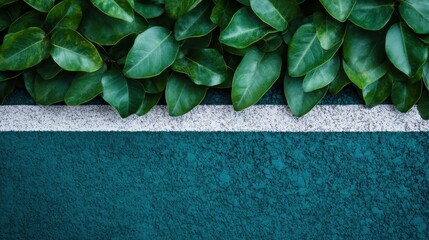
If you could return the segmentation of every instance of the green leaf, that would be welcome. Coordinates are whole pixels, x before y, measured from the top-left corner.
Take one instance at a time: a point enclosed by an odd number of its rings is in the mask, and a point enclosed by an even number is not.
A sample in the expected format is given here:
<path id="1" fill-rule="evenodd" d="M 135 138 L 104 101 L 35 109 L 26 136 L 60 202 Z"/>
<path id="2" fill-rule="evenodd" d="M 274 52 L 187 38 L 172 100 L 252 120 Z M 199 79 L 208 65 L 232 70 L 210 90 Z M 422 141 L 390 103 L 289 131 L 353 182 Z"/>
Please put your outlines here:
<path id="1" fill-rule="evenodd" d="M 8 28 L 11 23 L 11 20 L 5 8 L 0 8 L 0 32 L 7 28 Z"/>
<path id="2" fill-rule="evenodd" d="M 400 14 L 405 21 L 416 33 L 421 34 L 429 34 L 429 2 L 422 0 L 401 0 L 399 6 L 399 10 Z"/>
<path id="3" fill-rule="evenodd" d="M 350 15 L 349 20 L 358 26 L 364 29 L 369 30 L 376 31 L 381 29 L 387 24 L 391 17 L 394 11 L 394 2 L 391 0 L 358 0 Z"/>
<path id="4" fill-rule="evenodd" d="M 199 85 L 194 84 L 186 75 L 176 73 L 172 73 L 168 79 L 166 88 L 165 92 L 165 96 L 170 116 L 179 116 L 184 114 L 190 111 L 202 102 L 205 96 L 207 91 L 207 87 Z"/>
<path id="5" fill-rule="evenodd" d="M 207 34 L 207 35 L 200 37 L 191 38 L 184 41 L 183 42 L 181 46 L 181 50 L 185 52 L 185 48 L 192 49 L 198 49 L 209 48 L 210 45 L 212 41 L 212 33 Z"/>
<path id="6" fill-rule="evenodd" d="M 55 1 L 53 0 L 24 0 L 24 2 L 25 2 L 33 8 L 41 12 L 49 12 L 49 11 L 54 5 Z"/>
<path id="7" fill-rule="evenodd" d="M 0 7 L 1 7 L 8 4 L 19 1 L 17 0 L 0 0 Z"/>
<path id="8" fill-rule="evenodd" d="M 286 74 L 284 80 L 284 91 L 288 105 L 291 111 L 294 116 L 300 117 L 306 114 L 317 105 L 326 94 L 328 89 L 328 87 L 323 88 L 316 90 L 312 92 L 305 92 L 303 88 L 303 78 L 295 78 L 291 77 Z"/>
<path id="9" fill-rule="evenodd" d="M 167 81 L 170 74 L 170 71 L 166 71 L 168 70 L 165 71 L 159 75 L 151 78 L 148 78 L 140 80 L 140 81 L 143 85 L 146 93 L 155 94 L 162 93 L 164 90 L 166 86 Z"/>
<path id="10" fill-rule="evenodd" d="M 110 58 L 115 60 L 116 61 L 120 61 L 118 60 L 123 59 L 125 64 L 125 59 L 132 46 L 134 43 L 135 39 L 137 36 L 137 34 L 132 34 L 122 39 L 116 44 L 109 49 L 109 54 L 108 54 Z"/>
<path id="11" fill-rule="evenodd" d="M 125 78 L 121 72 L 114 70 L 109 70 L 103 75 L 102 80 L 103 93 L 102 95 L 103 99 L 116 109 L 122 118 L 125 118 L 137 112 L 143 100 L 145 95 L 144 88 L 142 84 L 136 80 L 129 79 Z"/>
<path id="12" fill-rule="evenodd" d="M 71 83 L 75 73 L 67 72 L 63 71 L 54 78 L 49 80 L 45 80 L 39 76 L 35 77 L 34 88 L 35 100 L 37 104 L 42 105 L 50 105 L 64 101 L 64 97 Z"/>
<path id="13" fill-rule="evenodd" d="M 250 6 L 250 0 L 237 0 L 237 1 L 246 6 Z"/>
<path id="14" fill-rule="evenodd" d="M 217 50 L 213 49 L 194 49 L 188 53 L 185 57 L 176 60 L 176 61 L 173 65 L 173 70 L 183 73 L 187 74 L 194 83 L 198 85 L 211 86 L 219 85 L 226 80 L 227 76 L 227 66 L 221 54 Z"/>
<path id="15" fill-rule="evenodd" d="M 272 86 L 278 78 L 279 78 L 282 64 L 282 58 L 276 53 L 265 53 L 255 49 L 246 54 L 235 72 L 232 84 L 232 90 L 231 97 L 234 109 L 240 111 L 257 103 L 262 97 Z"/>
<path id="16" fill-rule="evenodd" d="M 366 31 L 350 24 L 347 31 L 343 45 L 343 67 L 350 80 L 361 89 L 363 89 L 370 84 L 376 81 L 386 74 L 389 67 L 385 51 L 385 47 L 384 32 L 374 32 Z"/>
<path id="17" fill-rule="evenodd" d="M 342 66 L 341 66 L 337 75 L 333 82 L 329 85 L 329 89 L 330 93 L 334 95 L 338 94 L 341 90 L 349 84 L 352 82 L 350 80 L 344 71 Z"/>
<path id="18" fill-rule="evenodd" d="M 50 30 L 57 28 L 68 28 L 74 30 L 78 28 L 81 21 L 82 16 L 82 12 L 80 6 L 76 3 L 70 0 L 66 0 L 61 2 L 53 7 L 49 12 L 46 18 L 45 23 L 45 27 Z"/>
<path id="19" fill-rule="evenodd" d="M 104 46 L 104 45 L 109 46 L 117 44 L 120 40 L 131 34 L 135 33 L 139 33 L 145 30 L 148 26 L 144 19 L 139 16 L 135 16 L 134 21 L 130 23 L 125 21 L 114 18 L 109 17 L 99 11 L 95 8 L 90 8 L 87 12 L 83 17 L 81 25 L 79 31 L 87 38 L 91 41 Z M 101 26 L 108 26 L 108 30 L 106 30 L 106 27 L 99 27 Z"/>
<path id="20" fill-rule="evenodd" d="M 422 75 L 423 81 L 427 89 L 429 90 L 429 61 L 427 61 L 424 66 L 423 65 L 422 71 L 423 77 Z"/>
<path id="21" fill-rule="evenodd" d="M 300 9 L 297 3 L 293 0 L 283 1 L 285 0 L 251 0 L 250 5 L 253 11 L 261 20 L 275 29 L 279 31 L 283 31 L 286 30 L 289 21 L 296 17 L 300 15 Z"/>
<path id="22" fill-rule="evenodd" d="M 306 75 L 303 81 L 303 90 L 306 92 L 311 92 L 318 89 L 323 88 L 333 82 L 337 75 L 340 67 L 340 59 L 338 56 L 334 56 L 332 59 L 310 72 Z"/>
<path id="23" fill-rule="evenodd" d="M 10 80 L 4 81 L 0 81 L 0 104 L 3 104 L 4 101 L 8 95 L 12 93 L 15 88 L 16 79 L 11 79 Z"/>
<path id="24" fill-rule="evenodd" d="M 31 67 L 36 65 L 48 56 L 50 48 L 50 44 L 45 33 L 42 29 L 32 27 L 15 33 L 9 34 L 4 38 L 4 42 L 0 47 L 0 71 L 8 70 L 15 71 L 23 70 Z"/>
<path id="25" fill-rule="evenodd" d="M 335 20 L 328 15 L 326 15 L 319 13 L 315 13 L 313 16 L 313 20 L 315 24 L 317 37 L 323 49 L 328 50 L 343 42 L 344 38 L 345 30 L 345 25 Z"/>
<path id="26" fill-rule="evenodd" d="M 423 92 L 421 97 L 418 103 L 418 110 L 421 117 L 425 120 L 429 120 L 429 92 L 427 89 L 423 89 Z"/>
<path id="27" fill-rule="evenodd" d="M 337 20 L 341 22 L 345 22 L 350 15 L 357 1 L 358 0 L 320 0 L 320 1 L 329 14 Z"/>
<path id="28" fill-rule="evenodd" d="M 134 11 L 129 1 L 127 0 L 91 0 L 92 4 L 105 14 L 111 17 L 123 20 L 128 22 L 132 22 L 134 19 Z"/>
<path id="29" fill-rule="evenodd" d="M 211 21 L 217 25 L 222 29 L 224 29 L 228 24 L 232 18 L 235 13 L 240 9 L 240 3 L 239 5 L 236 1 L 226 0 L 215 0 L 215 6 L 214 6 L 210 17 Z"/>
<path id="30" fill-rule="evenodd" d="M 210 33 L 216 26 L 210 19 L 210 13 L 213 5 L 208 2 L 203 2 L 193 9 L 181 17 L 176 21 L 174 31 L 176 40 L 180 41 L 185 39 L 204 36 Z"/>
<path id="31" fill-rule="evenodd" d="M 74 106 L 80 105 L 89 101 L 93 99 L 101 93 L 102 93 L 103 89 L 101 82 L 103 76 L 107 69 L 106 65 L 105 65 L 97 71 L 92 73 L 85 73 L 83 72 L 77 73 L 73 79 L 71 84 L 65 96 L 64 100 L 67 105 Z"/>
<path id="32" fill-rule="evenodd" d="M 234 15 L 227 27 L 220 33 L 219 41 L 224 44 L 232 47 L 241 49 L 247 47 L 263 38 L 266 35 L 276 31 L 270 27 L 260 20 L 252 11 L 249 7 L 244 7 L 237 11 Z"/>
<path id="33" fill-rule="evenodd" d="M 398 81 L 394 82 L 393 82 L 391 99 L 393 103 L 398 110 L 403 113 L 407 112 L 417 103 L 421 96 L 422 89 L 422 85 L 421 81 L 412 84 L 408 84 L 404 82 Z"/>
<path id="34" fill-rule="evenodd" d="M 165 8 L 168 15 L 170 17 L 174 19 L 177 19 L 185 14 L 197 6 L 203 0 L 165 0 Z"/>
<path id="35" fill-rule="evenodd" d="M 132 78 L 149 78 L 158 75 L 171 65 L 172 65 L 175 60 L 179 50 L 179 46 L 173 37 L 171 32 L 169 30 L 162 27 L 151 27 L 136 38 L 135 42 L 128 55 L 126 61 L 124 71 L 125 76 Z"/>
<path id="36" fill-rule="evenodd" d="M 103 62 L 96 48 L 88 41 L 84 38 L 77 32 L 73 30 L 69 29 L 59 28 L 52 35 L 51 39 L 52 45 L 52 49 L 51 53 L 52 57 L 57 64 L 62 68 L 68 71 L 72 71 L 95 72 L 103 66 Z"/>
<path id="37" fill-rule="evenodd" d="M 405 74 L 393 66 L 391 66 L 388 71 L 387 75 L 393 83 L 394 82 L 399 81 L 404 83 L 411 84 L 418 82 L 420 82 L 423 76 L 423 71 L 419 71 L 419 73 L 415 75 L 417 76 L 410 77 Z"/>
<path id="38" fill-rule="evenodd" d="M 35 102 L 36 97 L 35 96 L 35 92 L 34 88 L 35 82 L 37 75 L 35 70 L 33 69 L 28 69 L 23 71 L 23 75 L 24 85 L 27 91 Z"/>
<path id="39" fill-rule="evenodd" d="M 150 2 L 144 3 L 137 1 L 135 3 L 134 10 L 143 17 L 147 19 L 154 18 L 161 16 L 165 11 L 164 7 L 162 5 Z"/>
<path id="40" fill-rule="evenodd" d="M 275 51 L 279 49 L 283 43 L 283 38 L 281 34 L 279 33 L 272 33 L 267 35 L 256 44 L 258 48 L 259 49 L 264 52 L 271 52 Z"/>
<path id="41" fill-rule="evenodd" d="M 371 108 L 383 103 L 390 96 L 392 89 L 392 82 L 386 75 L 381 78 L 373 83 L 369 85 L 362 90 L 363 97 L 365 101 L 367 107 Z"/>
<path id="42" fill-rule="evenodd" d="M 55 77 L 61 72 L 62 68 L 56 64 L 56 62 L 51 58 L 47 58 L 49 59 L 46 59 L 39 64 L 36 67 L 38 75 L 44 79 L 44 80 L 48 80 L 53 78 Z"/>
<path id="43" fill-rule="evenodd" d="M 288 63 L 288 71 L 290 76 L 295 77 L 303 76 L 320 66 L 332 58 L 337 51 L 340 46 L 340 44 L 328 50 L 323 49 L 317 37 L 316 31 L 315 27 L 313 23 L 308 23 L 303 25 L 296 31 L 291 40 L 289 44 Z"/>
<path id="44" fill-rule="evenodd" d="M 8 29 L 8 33 L 15 33 L 31 27 L 36 27 L 40 28 L 42 25 L 44 20 L 42 15 L 38 12 L 33 10 L 26 13 L 17 19 L 10 25 Z"/>
<path id="45" fill-rule="evenodd" d="M 417 72 L 420 67 L 425 63 L 428 57 L 428 47 L 423 43 L 419 39 L 412 31 L 408 26 L 403 23 L 397 23 L 392 25 L 387 34 L 386 39 L 386 45 L 385 47 L 387 55 L 389 59 L 393 64 L 397 68 L 410 77 L 414 76 Z"/>
<path id="46" fill-rule="evenodd" d="M 161 93 L 154 94 L 146 93 L 144 96 L 144 98 L 139 108 L 136 113 L 137 116 L 142 116 L 148 113 L 153 107 L 157 105 L 161 98 L 163 94 Z"/>

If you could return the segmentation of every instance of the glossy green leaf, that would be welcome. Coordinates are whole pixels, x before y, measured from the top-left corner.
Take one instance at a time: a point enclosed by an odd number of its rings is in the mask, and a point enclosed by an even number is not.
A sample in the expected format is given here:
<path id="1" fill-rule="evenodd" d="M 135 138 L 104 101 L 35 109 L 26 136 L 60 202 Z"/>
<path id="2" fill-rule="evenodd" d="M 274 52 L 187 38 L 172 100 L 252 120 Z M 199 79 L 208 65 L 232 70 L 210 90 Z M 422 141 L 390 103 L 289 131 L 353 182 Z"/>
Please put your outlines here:
<path id="1" fill-rule="evenodd" d="M 197 6 L 203 0 L 165 0 L 165 8 L 168 15 L 170 17 L 174 19 L 177 19 L 185 14 Z"/>
<path id="2" fill-rule="evenodd" d="M 6 98 L 6 97 L 12 93 L 15 88 L 16 79 L 11 79 L 10 80 L 4 81 L 0 81 L 0 104 L 2 104 Z"/>
<path id="3" fill-rule="evenodd" d="M 236 2 L 237 1 L 225 0 L 215 0 L 215 5 L 213 8 L 210 18 L 212 22 L 216 24 L 222 29 L 224 29 L 228 24 L 232 18 L 235 13 L 239 10 L 241 5 Z"/>
<path id="4" fill-rule="evenodd" d="M 343 68 L 352 82 L 362 89 L 384 76 L 388 70 L 389 67 L 387 57 L 385 51 L 385 47 L 384 32 L 373 32 L 367 31 L 350 24 L 347 31 L 343 45 Z"/>
<path id="5" fill-rule="evenodd" d="M 157 105 L 163 95 L 162 93 L 153 94 L 149 93 L 144 94 L 144 98 L 139 108 L 136 113 L 137 116 L 142 116 L 148 113 L 151 109 Z"/>
<path id="6" fill-rule="evenodd" d="M 23 77 L 24 84 L 25 88 L 34 101 L 35 101 L 35 92 L 34 87 L 37 74 L 35 70 L 31 68 L 31 69 L 24 70 L 22 75 Z"/>
<path id="7" fill-rule="evenodd" d="M 407 112 L 417 103 L 420 98 L 422 90 L 422 84 L 423 83 L 419 82 L 412 84 L 408 84 L 403 82 L 398 81 L 394 82 L 393 82 L 391 99 L 393 103 L 398 110 L 403 113 Z"/>
<path id="8" fill-rule="evenodd" d="M 412 31 L 405 23 L 395 23 L 389 30 L 386 37 L 386 43 L 385 47 L 387 55 L 389 59 L 393 64 L 397 68 L 407 75 L 411 77 L 415 75 L 420 67 L 425 63 L 428 57 L 428 46 L 421 42 L 418 38 Z"/>
<path id="9" fill-rule="evenodd" d="M 124 73 L 127 77 L 134 78 L 149 78 L 158 75 L 171 65 L 172 65 L 175 60 L 179 50 L 179 46 L 169 30 L 162 27 L 151 27 L 137 37 L 134 44 L 127 57 L 124 69 Z"/>
<path id="10" fill-rule="evenodd" d="M 50 30 L 57 28 L 68 28 L 74 30 L 78 29 L 82 16 L 82 12 L 80 6 L 76 3 L 70 0 L 66 0 L 59 3 L 52 8 L 49 12 L 46 18 L 45 23 L 45 27 Z"/>
<path id="11" fill-rule="evenodd" d="M 341 90 L 349 84 L 352 82 L 350 80 L 344 71 L 342 66 L 340 66 L 340 68 L 336 77 L 335 78 L 331 83 L 329 86 L 329 92 L 334 95 L 338 94 Z"/>
<path id="12" fill-rule="evenodd" d="M 134 19 L 134 11 L 129 1 L 127 0 L 91 0 L 91 3 L 101 11 L 107 15 L 111 17 L 123 20 L 128 22 L 132 22 Z"/>
<path id="13" fill-rule="evenodd" d="M 350 17 L 349 15 L 349 20 L 358 26 L 364 29 L 374 31 L 382 29 L 389 21 L 394 11 L 394 4 L 393 0 L 358 0 L 352 11 Z"/>
<path id="14" fill-rule="evenodd" d="M 338 56 L 334 56 L 332 59 L 310 72 L 306 75 L 303 81 L 303 90 L 306 92 L 311 92 L 318 89 L 323 88 L 333 82 L 337 75 L 340 67 L 340 59 Z"/>
<path id="15" fill-rule="evenodd" d="M 55 0 L 24 0 L 24 2 L 25 2 L 33 8 L 41 12 L 49 12 L 50 9 L 54 6 Z"/>
<path id="16" fill-rule="evenodd" d="M 328 87 L 323 88 L 316 90 L 312 92 L 305 92 L 303 88 L 303 78 L 295 78 L 291 77 L 286 74 L 284 81 L 284 91 L 288 105 L 291 111 L 294 116 L 300 117 L 306 114 L 317 105 L 326 94 L 328 89 Z"/>
<path id="17" fill-rule="evenodd" d="M 320 0 L 320 1 L 329 14 L 334 18 L 339 21 L 342 22 L 346 21 L 347 19 L 350 15 L 357 1 L 358 0 Z"/>
<path id="18" fill-rule="evenodd" d="M 42 25 L 44 20 L 42 14 L 36 11 L 32 10 L 24 14 L 13 22 L 9 27 L 8 29 L 8 33 L 15 33 L 31 27 L 36 27 L 40 28 Z"/>
<path id="19" fill-rule="evenodd" d="M 146 93 L 155 94 L 162 93 L 165 89 L 168 78 L 170 74 L 170 71 L 166 71 L 168 70 L 165 71 L 159 75 L 151 78 L 142 79 L 139 81 L 143 84 Z"/>
<path id="20" fill-rule="evenodd" d="M 210 20 L 210 16 L 212 8 L 212 4 L 209 2 L 203 2 L 193 9 L 181 17 L 176 21 L 174 30 L 175 34 L 175 37 L 178 41 L 194 37 L 200 37 L 209 34 L 217 26 Z"/>
<path id="21" fill-rule="evenodd" d="M 114 18 L 109 17 L 99 11 L 95 8 L 90 8 L 87 14 L 84 15 L 82 21 L 79 31 L 87 38 L 91 41 L 97 43 L 101 45 L 107 45 L 109 46 L 114 45 L 120 41 L 121 39 L 134 33 L 139 33 L 145 30 L 148 26 L 144 19 L 139 16 L 135 16 L 134 21 L 130 23 L 125 21 Z M 106 28 L 99 26 L 108 26 L 108 31 L 106 31 Z"/>
<path id="22" fill-rule="evenodd" d="M 266 35 L 276 31 L 260 20 L 252 11 L 249 7 L 244 7 L 237 11 L 234 15 L 227 27 L 220 33 L 219 41 L 224 44 L 236 48 L 245 48 L 258 41 Z"/>
<path id="23" fill-rule="evenodd" d="M 418 110 L 421 117 L 425 120 L 429 120 L 429 92 L 427 89 L 423 89 L 422 95 L 418 103 Z"/>
<path id="24" fill-rule="evenodd" d="M 137 112 L 145 96 L 144 88 L 142 84 L 136 80 L 129 79 L 125 78 L 121 72 L 114 70 L 108 70 L 103 76 L 101 81 L 103 89 L 103 93 L 102 95 L 103 99 L 116 109 L 122 118 L 125 118 Z"/>
<path id="25" fill-rule="evenodd" d="M 231 97 L 234 109 L 240 111 L 257 103 L 262 97 L 272 86 L 279 77 L 281 72 L 282 60 L 280 56 L 276 53 L 265 53 L 255 49 L 246 54 L 235 72 L 232 84 L 232 90 Z"/>
<path id="26" fill-rule="evenodd" d="M 308 23 L 303 25 L 296 31 L 291 40 L 289 44 L 288 61 L 288 71 L 290 76 L 295 77 L 303 76 L 320 66 L 332 58 L 337 51 L 340 45 L 335 46 L 328 50 L 323 49 L 317 37 L 316 31 L 315 27 L 313 23 Z"/>
<path id="27" fill-rule="evenodd" d="M 388 71 L 387 75 L 393 83 L 394 82 L 399 81 L 404 83 L 411 84 L 418 82 L 420 82 L 423 76 L 423 71 L 422 71 L 415 75 L 417 76 L 410 77 L 405 74 L 393 66 L 391 66 Z"/>
<path id="28" fill-rule="evenodd" d="M 422 69 L 422 73 L 423 75 L 422 74 L 423 81 L 427 89 L 429 90 L 429 61 L 427 61 L 423 67 Z"/>
<path id="29" fill-rule="evenodd" d="M 296 17 L 300 15 L 300 9 L 297 3 L 293 0 L 287 0 L 289 1 L 281 0 L 250 0 L 250 5 L 253 11 L 261 20 L 275 29 L 279 31 L 283 31 L 286 30 L 289 21 Z"/>
<path id="30" fill-rule="evenodd" d="M 42 29 L 32 27 L 15 33 L 9 34 L 4 38 L 4 42 L 0 47 L 0 71 L 9 70 L 14 71 L 23 70 L 31 67 L 36 65 L 48 56 L 50 48 L 50 44 L 45 33 Z"/>
<path id="31" fill-rule="evenodd" d="M 190 111 L 202 102 L 205 96 L 207 91 L 207 87 L 195 84 L 185 75 L 177 73 L 172 73 L 168 79 L 166 88 L 165 92 L 165 96 L 170 116 L 179 116 L 184 114 Z"/>
<path id="32" fill-rule="evenodd" d="M 57 64 L 62 68 L 69 71 L 95 72 L 103 66 L 103 62 L 96 48 L 88 41 L 84 38 L 77 32 L 71 29 L 59 28 L 52 35 L 51 39 L 52 45 L 52 49 L 51 53 L 52 57 Z"/>
<path id="33" fill-rule="evenodd" d="M 399 11 L 402 17 L 406 22 L 416 33 L 421 34 L 429 34 L 429 1 L 421 0 L 401 0 L 399 6 Z"/>
<path id="34" fill-rule="evenodd" d="M 173 70 L 183 73 L 187 74 L 194 83 L 198 85 L 211 86 L 219 85 L 226 80 L 227 74 L 227 66 L 221 54 L 217 50 L 213 49 L 194 49 L 188 53 L 184 58 L 177 59 L 173 65 Z"/>
<path id="35" fill-rule="evenodd" d="M 392 89 L 392 83 L 390 79 L 386 76 L 383 76 L 383 77 L 367 86 L 362 91 L 363 97 L 365 101 L 367 107 L 371 108 L 383 103 L 390 96 Z"/>
<path id="36" fill-rule="evenodd" d="M 339 22 L 327 15 L 321 14 L 320 12 L 313 15 L 313 20 L 315 24 L 317 37 L 323 49 L 328 50 L 334 47 L 339 44 L 341 44 L 344 39 L 345 29 L 345 25 Z"/>
<path id="37" fill-rule="evenodd" d="M 162 5 L 150 2 L 145 2 L 135 1 L 135 3 L 134 10 L 143 17 L 147 19 L 154 18 L 161 16 L 165 11 L 164 7 Z"/>
<path id="38" fill-rule="evenodd" d="M 35 77 L 34 88 L 35 100 L 37 104 L 42 105 L 50 105 L 64 101 L 64 97 L 71 83 L 75 73 L 67 72 L 63 71 L 54 78 L 49 80 L 45 80 L 39 76 Z"/>
<path id="39" fill-rule="evenodd" d="M 88 73 L 81 72 L 76 74 L 73 79 L 71 84 L 64 98 L 64 100 L 67 105 L 74 106 L 80 105 L 89 101 L 93 99 L 101 93 L 102 93 L 103 89 L 101 81 L 103 76 L 107 69 L 106 65 L 105 65 L 96 72 Z"/>
<path id="40" fill-rule="evenodd" d="M 256 44 L 257 48 L 264 52 L 271 52 L 275 51 L 280 48 L 283 43 L 283 39 L 281 34 L 279 33 L 272 33 L 267 35 Z"/>
<path id="41" fill-rule="evenodd" d="M 49 59 L 46 59 L 39 64 L 36 67 L 38 75 L 44 79 L 44 80 L 48 80 L 53 78 L 55 77 L 61 72 L 62 68 L 56 64 L 56 62 L 51 58 L 47 58 Z"/>

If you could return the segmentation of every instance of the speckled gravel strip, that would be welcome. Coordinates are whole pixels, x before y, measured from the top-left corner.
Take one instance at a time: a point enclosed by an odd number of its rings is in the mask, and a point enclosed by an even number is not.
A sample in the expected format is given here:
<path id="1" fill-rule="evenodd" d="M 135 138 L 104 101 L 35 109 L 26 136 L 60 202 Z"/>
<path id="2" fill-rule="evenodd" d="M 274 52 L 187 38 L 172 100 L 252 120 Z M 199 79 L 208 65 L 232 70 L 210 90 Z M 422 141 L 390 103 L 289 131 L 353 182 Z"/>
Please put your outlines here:
<path id="1" fill-rule="evenodd" d="M 80 106 L 76 107 L 60 106 L 50 106 L 46 107 L 25 105 L 0 106 L 0 131 L 102 131 L 147 132 L 170 131 L 181 132 L 188 131 L 211 132 L 303 132 L 412 132 L 429 131 L 429 121 L 422 120 L 416 108 L 405 114 L 397 112 L 392 105 L 381 105 L 374 108 L 368 109 L 361 105 L 318 105 L 306 116 L 299 118 L 293 117 L 287 107 L 279 105 L 257 105 L 240 112 L 235 112 L 230 105 L 201 105 L 182 117 L 170 117 L 165 106 L 157 106 L 148 114 L 142 117 L 132 116 L 123 120 L 110 106 Z"/>

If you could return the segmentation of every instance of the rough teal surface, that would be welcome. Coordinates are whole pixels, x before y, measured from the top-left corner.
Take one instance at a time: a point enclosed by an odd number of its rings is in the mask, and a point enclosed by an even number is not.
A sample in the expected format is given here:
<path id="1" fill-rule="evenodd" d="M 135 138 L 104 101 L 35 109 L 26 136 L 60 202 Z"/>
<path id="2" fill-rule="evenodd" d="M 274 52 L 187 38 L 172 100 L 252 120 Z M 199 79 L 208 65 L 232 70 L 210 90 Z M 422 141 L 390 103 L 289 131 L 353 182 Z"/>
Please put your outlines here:
<path id="1" fill-rule="evenodd" d="M 429 239 L 429 133 L 82 133 L 0 133 L 0 239 L 318 239 Z"/>

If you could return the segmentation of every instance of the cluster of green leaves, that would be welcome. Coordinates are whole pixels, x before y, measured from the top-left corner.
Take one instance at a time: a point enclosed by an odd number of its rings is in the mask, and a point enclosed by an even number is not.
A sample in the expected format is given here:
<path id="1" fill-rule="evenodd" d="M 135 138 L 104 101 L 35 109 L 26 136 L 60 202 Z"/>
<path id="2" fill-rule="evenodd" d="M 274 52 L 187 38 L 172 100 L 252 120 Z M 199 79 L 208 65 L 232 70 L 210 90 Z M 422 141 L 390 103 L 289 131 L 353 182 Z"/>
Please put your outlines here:
<path id="1" fill-rule="evenodd" d="M 0 30 L 2 41 L 0 47 L 0 102 L 12 91 L 17 83 L 22 82 L 37 104 L 48 105 L 64 101 L 68 105 L 82 104 L 101 94 L 104 100 L 114 107 L 122 117 L 146 114 L 164 95 L 170 115 L 177 116 L 190 111 L 204 99 L 208 88 L 230 88 L 233 107 L 239 111 L 257 103 L 276 81 L 283 81 L 286 99 L 293 114 L 298 117 L 306 114 L 329 92 L 336 94 L 348 85 L 355 86 L 367 107 L 374 107 L 389 98 L 400 112 L 408 112 L 416 103 L 423 118 L 429 119 L 429 64 L 428 60 L 429 28 L 429 1 L 417 0 L 159 0 L 36 0 L 0 0 Z"/>

